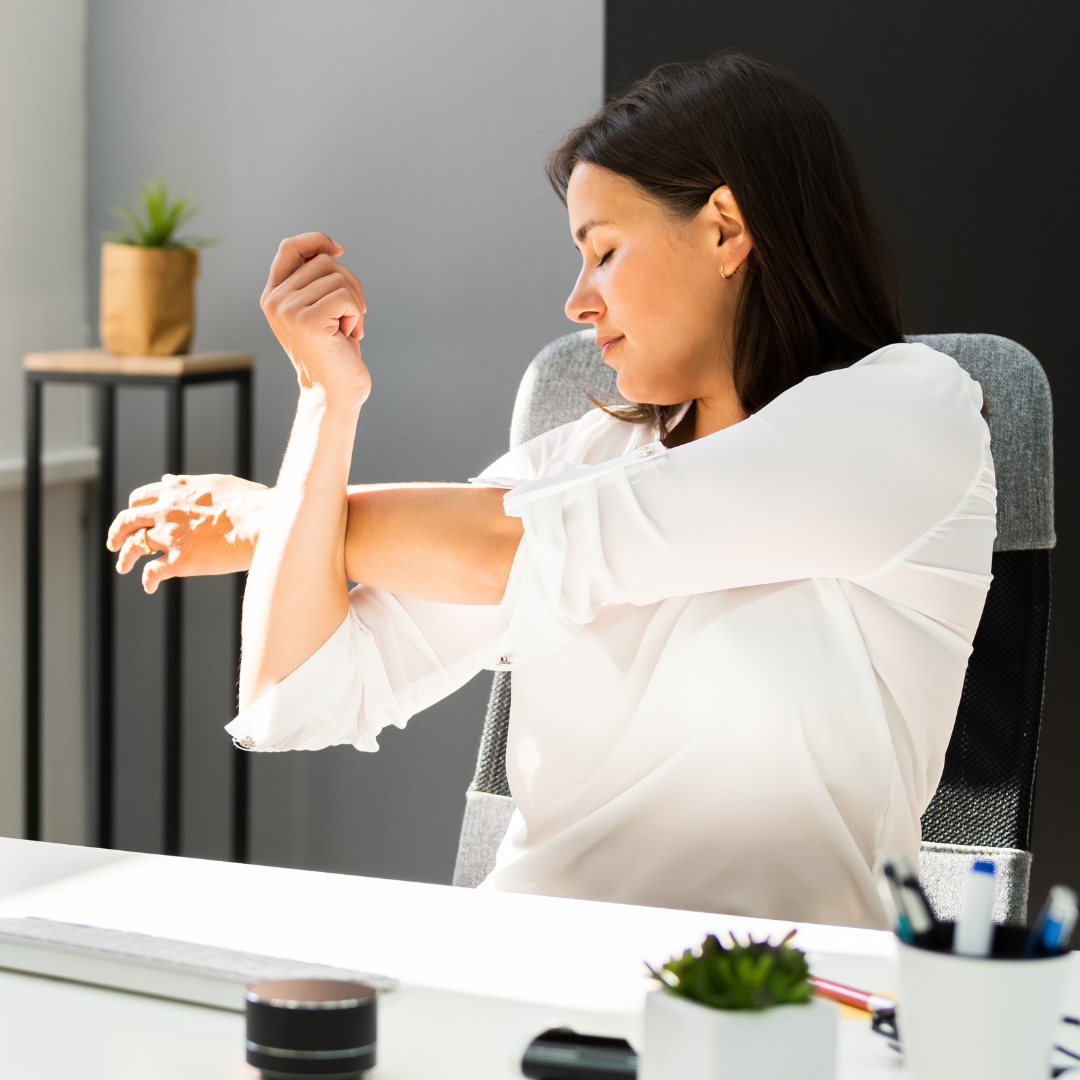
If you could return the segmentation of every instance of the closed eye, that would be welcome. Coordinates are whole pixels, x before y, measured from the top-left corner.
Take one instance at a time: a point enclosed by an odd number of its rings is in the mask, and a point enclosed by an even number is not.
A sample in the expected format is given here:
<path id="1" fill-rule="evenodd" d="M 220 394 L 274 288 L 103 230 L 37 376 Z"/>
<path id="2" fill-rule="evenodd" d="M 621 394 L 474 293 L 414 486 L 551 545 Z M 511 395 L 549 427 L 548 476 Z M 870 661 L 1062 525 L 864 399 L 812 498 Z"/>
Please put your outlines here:
<path id="1" fill-rule="evenodd" d="M 603 266 L 613 253 L 614 249 L 610 249 L 600 260 L 597 266 Z"/>

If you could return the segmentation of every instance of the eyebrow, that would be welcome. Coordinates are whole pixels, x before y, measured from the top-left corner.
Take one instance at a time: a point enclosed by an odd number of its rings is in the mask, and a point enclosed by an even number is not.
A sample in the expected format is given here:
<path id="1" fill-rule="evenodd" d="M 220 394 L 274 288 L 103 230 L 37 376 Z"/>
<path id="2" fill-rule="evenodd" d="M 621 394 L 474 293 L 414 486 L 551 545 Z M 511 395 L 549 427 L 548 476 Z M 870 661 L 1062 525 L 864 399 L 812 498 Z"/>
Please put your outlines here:
<path id="1" fill-rule="evenodd" d="M 593 227 L 607 225 L 611 225 L 612 221 L 607 220 L 592 219 L 582 224 L 576 231 L 574 235 L 576 241 L 580 243 L 584 241 L 588 233 Z"/>

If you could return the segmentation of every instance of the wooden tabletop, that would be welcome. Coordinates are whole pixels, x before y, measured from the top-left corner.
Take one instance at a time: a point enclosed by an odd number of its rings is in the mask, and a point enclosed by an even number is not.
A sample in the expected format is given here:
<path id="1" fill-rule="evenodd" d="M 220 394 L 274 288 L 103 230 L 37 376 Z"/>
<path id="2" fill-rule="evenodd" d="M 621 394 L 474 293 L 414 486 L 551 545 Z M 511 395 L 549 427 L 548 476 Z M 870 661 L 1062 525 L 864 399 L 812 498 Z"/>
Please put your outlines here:
<path id="1" fill-rule="evenodd" d="M 24 370 L 33 371 L 82 374 L 131 375 L 157 375 L 176 376 L 207 373 L 228 370 L 249 370 L 255 362 L 252 354 L 233 352 L 215 352 L 168 356 L 118 356 L 101 349 L 79 349 L 29 353 L 24 356 L 23 364 Z"/>

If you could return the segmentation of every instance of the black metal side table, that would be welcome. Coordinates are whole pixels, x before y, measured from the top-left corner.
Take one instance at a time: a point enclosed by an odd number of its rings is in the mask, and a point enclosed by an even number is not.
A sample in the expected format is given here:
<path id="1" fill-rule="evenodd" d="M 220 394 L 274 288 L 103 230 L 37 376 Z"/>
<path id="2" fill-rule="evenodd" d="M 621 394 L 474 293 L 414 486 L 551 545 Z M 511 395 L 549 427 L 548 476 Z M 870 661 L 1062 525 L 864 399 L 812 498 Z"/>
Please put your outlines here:
<path id="1" fill-rule="evenodd" d="M 166 472 L 183 473 L 185 387 L 212 382 L 236 383 L 236 474 L 246 478 L 251 468 L 251 390 L 253 355 L 225 352 L 168 357 L 117 357 L 98 349 L 26 354 L 23 363 L 26 379 L 25 590 L 25 837 L 40 840 L 42 793 L 41 687 L 42 646 L 42 568 L 41 561 L 42 419 L 43 385 L 47 382 L 89 383 L 94 387 L 100 445 L 99 519 L 106 527 L 114 515 L 116 448 L 116 389 L 122 385 L 164 388 L 167 397 Z M 95 844 L 104 848 L 114 846 L 114 555 L 106 549 L 102 535 L 96 562 L 99 581 L 98 640 L 98 698 L 95 772 L 96 778 Z M 165 581 L 164 776 L 164 853 L 180 855 L 182 734 L 181 727 L 183 578 Z M 231 850 L 233 861 L 248 860 L 248 754 L 233 748 Z M 238 573 L 235 639 L 239 657 L 240 612 L 245 576 Z"/>

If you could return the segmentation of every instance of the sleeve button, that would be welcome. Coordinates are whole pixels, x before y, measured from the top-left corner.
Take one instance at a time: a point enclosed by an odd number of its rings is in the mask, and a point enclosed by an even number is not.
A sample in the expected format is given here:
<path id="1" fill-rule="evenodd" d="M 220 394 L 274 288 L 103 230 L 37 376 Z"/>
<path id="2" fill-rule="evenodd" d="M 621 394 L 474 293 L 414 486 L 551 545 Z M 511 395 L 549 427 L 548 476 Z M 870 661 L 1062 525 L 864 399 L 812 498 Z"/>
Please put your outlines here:
<path id="1" fill-rule="evenodd" d="M 256 744 L 255 740 L 249 736 L 234 741 L 239 748 L 250 750 L 255 748 Z"/>

